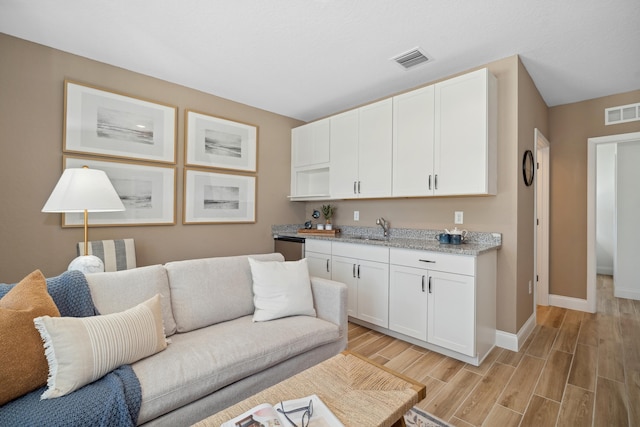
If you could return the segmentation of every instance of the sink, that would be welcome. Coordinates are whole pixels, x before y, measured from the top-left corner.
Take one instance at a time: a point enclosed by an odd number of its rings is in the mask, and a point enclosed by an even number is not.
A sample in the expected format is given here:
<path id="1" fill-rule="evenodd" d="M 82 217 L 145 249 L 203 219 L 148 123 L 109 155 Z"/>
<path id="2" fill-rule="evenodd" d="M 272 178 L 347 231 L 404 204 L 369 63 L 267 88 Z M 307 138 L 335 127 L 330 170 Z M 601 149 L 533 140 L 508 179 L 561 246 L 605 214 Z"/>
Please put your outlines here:
<path id="1" fill-rule="evenodd" d="M 367 236 L 357 235 L 354 235 L 350 236 L 344 236 L 353 239 L 369 241 L 386 241 L 390 240 L 388 238 L 380 237 Z"/>

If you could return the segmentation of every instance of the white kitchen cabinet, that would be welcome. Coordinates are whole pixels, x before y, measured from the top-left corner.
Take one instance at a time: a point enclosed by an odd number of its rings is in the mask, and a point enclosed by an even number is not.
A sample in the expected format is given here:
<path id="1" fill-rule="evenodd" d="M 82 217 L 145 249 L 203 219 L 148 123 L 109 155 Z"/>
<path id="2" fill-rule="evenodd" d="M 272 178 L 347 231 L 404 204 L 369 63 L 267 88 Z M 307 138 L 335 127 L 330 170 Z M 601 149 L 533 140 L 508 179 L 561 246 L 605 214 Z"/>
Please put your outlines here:
<path id="1" fill-rule="evenodd" d="M 332 279 L 331 270 L 331 242 L 324 240 L 307 239 L 305 243 L 305 257 L 307 261 L 310 276 L 314 276 L 328 279 Z"/>
<path id="2" fill-rule="evenodd" d="M 428 296 L 428 327 L 427 342 L 470 356 L 475 356 L 475 281 L 473 276 L 469 276 L 430 270 L 427 282 Z"/>
<path id="3" fill-rule="evenodd" d="M 330 119 L 325 119 L 292 129 L 291 158 L 291 200 L 304 200 L 325 199 L 329 198 L 330 146 Z"/>
<path id="4" fill-rule="evenodd" d="M 341 199 L 391 197 L 392 169 L 392 99 L 389 98 L 372 104 L 331 117 L 331 158 L 330 189 L 331 197 Z"/>
<path id="5" fill-rule="evenodd" d="M 433 194 L 434 167 L 433 163 L 434 149 L 434 86 L 429 86 L 393 97 L 393 164 L 392 195 L 397 197 L 410 196 L 429 196 Z"/>
<path id="6" fill-rule="evenodd" d="M 385 247 L 334 242 L 332 246 L 332 279 L 347 284 L 348 290 L 348 300 L 347 307 L 348 315 L 371 324 L 387 328 L 388 326 L 389 270 L 389 249 Z"/>
<path id="7" fill-rule="evenodd" d="M 435 350 L 444 349 L 455 353 L 444 353 L 476 365 L 482 361 L 495 344 L 496 316 L 495 308 L 496 268 L 496 251 L 491 251 L 475 256 L 452 255 L 444 253 L 392 248 L 390 253 L 389 316 L 389 330 L 417 339 L 416 343 Z"/>
<path id="8" fill-rule="evenodd" d="M 435 108 L 434 183 L 434 195 L 470 195 L 497 194 L 497 91 L 496 78 L 485 68 L 435 84 Z"/>
<path id="9" fill-rule="evenodd" d="M 427 292 L 428 270 L 391 264 L 390 269 L 389 315 L 389 329 L 418 339 L 427 342 Z"/>

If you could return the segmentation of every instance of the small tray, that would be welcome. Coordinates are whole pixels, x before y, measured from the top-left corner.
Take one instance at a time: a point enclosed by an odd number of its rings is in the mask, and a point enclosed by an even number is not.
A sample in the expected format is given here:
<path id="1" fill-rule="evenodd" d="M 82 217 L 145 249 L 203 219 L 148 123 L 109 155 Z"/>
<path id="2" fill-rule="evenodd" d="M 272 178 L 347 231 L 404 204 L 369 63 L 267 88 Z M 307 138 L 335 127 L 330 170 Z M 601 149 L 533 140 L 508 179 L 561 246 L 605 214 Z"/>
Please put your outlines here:
<path id="1" fill-rule="evenodd" d="M 325 230 L 311 229 L 298 229 L 298 234 L 313 235 L 331 237 L 335 237 L 335 235 L 340 233 L 340 229 Z"/>

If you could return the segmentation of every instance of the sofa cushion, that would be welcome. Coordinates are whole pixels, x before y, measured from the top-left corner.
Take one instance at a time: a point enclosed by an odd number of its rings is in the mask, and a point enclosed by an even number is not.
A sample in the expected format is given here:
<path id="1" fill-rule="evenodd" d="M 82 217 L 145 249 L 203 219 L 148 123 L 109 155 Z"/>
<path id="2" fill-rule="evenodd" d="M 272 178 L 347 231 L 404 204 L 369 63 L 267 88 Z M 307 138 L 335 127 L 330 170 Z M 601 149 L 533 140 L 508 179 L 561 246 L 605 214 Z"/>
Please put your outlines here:
<path id="1" fill-rule="evenodd" d="M 161 265 L 154 265 L 132 269 L 113 272 L 96 273 L 86 275 L 94 304 L 101 315 L 121 312 L 147 300 L 157 294 L 162 295 L 162 314 L 166 335 L 171 337 L 176 331 L 176 325 L 171 306 L 171 297 L 166 269 Z"/>
<path id="2" fill-rule="evenodd" d="M 253 321 L 266 321 L 293 315 L 301 315 L 316 316 L 315 312 L 307 263 L 306 259 L 295 261 L 259 261 L 249 258 L 253 282 L 254 302 L 255 309 Z"/>
<path id="3" fill-rule="evenodd" d="M 56 316 L 60 315 L 55 303 L 48 293 L 46 280 L 40 271 L 36 270 L 22 280 L 0 299 L 0 406 L 45 384 L 47 379 L 48 367 L 41 338 L 34 326 L 33 319 L 42 315 Z"/>
<path id="4" fill-rule="evenodd" d="M 146 301 L 124 312 L 83 318 L 41 316 L 33 320 L 44 344 L 49 369 L 48 386 L 41 398 L 46 399 L 63 396 L 102 377 L 112 370 L 122 365 L 131 363 L 165 349 L 167 345 L 162 325 L 162 315 L 159 294 Z"/>
<path id="5" fill-rule="evenodd" d="M 221 257 L 170 262 L 165 265 L 169 279 L 172 309 L 178 332 L 185 332 L 248 315 L 254 312 L 251 270 L 249 264 L 248 255 L 243 256 Z M 284 261 L 283 255 L 277 253 L 272 254 L 250 255 L 254 259 L 261 261 Z"/>
<path id="6" fill-rule="evenodd" d="M 163 352 L 137 362 L 131 365 L 140 381 L 142 392 L 142 403 L 138 423 L 143 423 L 198 399 L 234 382 L 275 365 L 294 356 L 340 339 L 340 332 L 337 325 L 315 317 L 301 316 L 289 317 L 266 322 L 252 322 L 252 316 L 248 315 L 228 322 L 224 322 L 183 334 L 177 334 L 172 337 L 172 344 Z"/>

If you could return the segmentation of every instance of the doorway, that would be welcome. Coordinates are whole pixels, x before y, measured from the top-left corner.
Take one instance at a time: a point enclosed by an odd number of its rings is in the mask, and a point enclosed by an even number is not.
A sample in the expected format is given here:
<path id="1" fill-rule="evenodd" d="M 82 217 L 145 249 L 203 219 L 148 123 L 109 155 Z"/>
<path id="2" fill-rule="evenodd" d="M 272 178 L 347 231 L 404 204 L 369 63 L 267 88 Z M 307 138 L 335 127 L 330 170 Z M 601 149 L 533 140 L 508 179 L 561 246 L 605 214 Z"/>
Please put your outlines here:
<path id="1" fill-rule="evenodd" d="M 549 305 L 549 218 L 549 157 L 550 143 L 542 133 L 536 128 L 534 131 L 534 135 L 536 147 L 536 160 L 535 209 L 535 281 L 534 312 L 535 310 L 535 305 Z"/>
<path id="2" fill-rule="evenodd" d="M 636 141 L 640 141 L 640 132 L 623 134 L 592 138 L 588 138 L 588 160 L 587 183 L 587 291 L 587 311 L 595 313 L 597 308 L 597 289 L 596 285 L 597 271 L 596 240 L 597 186 L 596 172 L 597 168 L 597 147 L 601 144 L 616 144 Z M 616 253 L 613 258 L 617 257 Z"/>

